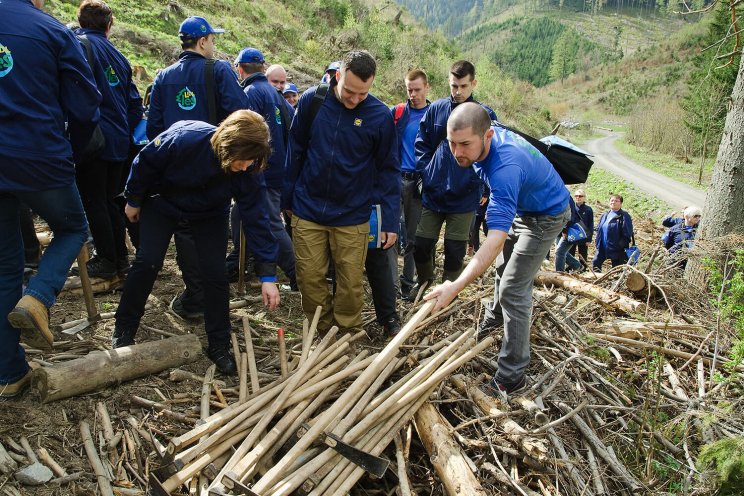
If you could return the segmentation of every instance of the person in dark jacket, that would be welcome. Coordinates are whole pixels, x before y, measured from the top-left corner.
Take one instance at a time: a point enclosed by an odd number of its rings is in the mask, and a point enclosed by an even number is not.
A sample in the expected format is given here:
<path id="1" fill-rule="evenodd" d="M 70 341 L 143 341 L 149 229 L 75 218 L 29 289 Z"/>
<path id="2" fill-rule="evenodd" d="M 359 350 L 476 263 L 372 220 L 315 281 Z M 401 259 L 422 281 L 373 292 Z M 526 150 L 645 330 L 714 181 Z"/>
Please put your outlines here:
<path id="1" fill-rule="evenodd" d="M 317 306 L 322 307 L 319 329 L 326 332 L 335 322 L 342 330 L 360 327 L 363 302 L 362 278 L 368 242 L 370 215 L 373 201 L 379 201 L 381 206 L 381 247 L 386 250 L 395 244 L 399 225 L 400 171 L 393 120 L 389 108 L 369 93 L 376 71 L 376 62 L 368 52 L 352 51 L 346 54 L 315 116 L 311 116 L 311 106 L 318 87 L 307 90 L 300 99 L 290 133 L 285 186 L 282 192 L 282 208 L 290 212 L 296 259 L 297 282 L 302 295 L 303 310 L 308 318 L 312 318 Z M 337 290 L 335 296 L 330 295 L 325 277 L 331 256 L 335 264 Z"/>
<path id="2" fill-rule="evenodd" d="M 484 318 L 480 325 L 480 335 L 491 333 L 500 323 L 505 327 L 496 373 L 485 390 L 490 395 L 504 397 L 516 393 L 526 385 L 525 373 L 530 361 L 530 335 L 533 281 L 555 238 L 570 218 L 569 193 L 560 177 L 549 161 L 521 137 L 499 126 L 492 126 L 488 112 L 477 103 L 465 103 L 453 111 L 447 123 L 447 137 L 450 150 L 460 167 L 473 168 L 491 189 L 487 212 L 488 236 L 458 278 L 436 287 L 426 296 L 427 300 L 436 299 L 433 311 L 444 308 L 467 286 L 483 273 L 496 261 L 494 300 L 485 310 Z"/>
<path id="3" fill-rule="evenodd" d="M 626 211 L 622 210 L 623 196 L 614 193 L 610 198 L 610 210 L 602 214 L 597 225 L 597 230 L 595 244 L 596 251 L 592 263 L 595 272 L 601 272 L 602 266 L 605 260 L 609 259 L 613 267 L 627 263 L 628 258 L 625 250 L 629 247 L 633 236 L 633 226 L 631 217 Z"/>
<path id="4" fill-rule="evenodd" d="M 576 244 L 568 239 L 567 230 L 576 224 L 580 222 L 581 219 L 574 201 L 569 195 L 569 203 L 571 210 L 571 217 L 560 234 L 556 239 L 555 268 L 556 272 L 564 272 L 567 264 L 570 271 L 578 271 L 582 268 L 582 264 L 574 257 L 569 253 L 570 249 Z"/>
<path id="5" fill-rule="evenodd" d="M 113 23 L 113 11 L 103 0 L 83 0 L 78 9 L 78 21 L 81 27 L 74 32 L 80 38 L 85 37 L 90 45 L 93 65 L 97 84 L 103 98 L 100 108 L 101 114 L 101 128 L 107 146 L 99 155 L 76 163 L 76 179 L 97 253 L 87 264 L 88 276 L 110 279 L 127 271 L 129 266 L 125 237 L 124 217 L 114 198 L 121 193 L 120 189 L 122 172 L 128 159 L 132 131 L 143 115 L 142 99 L 132 79 L 132 70 L 128 60 L 113 45 L 108 39 Z"/>
<path id="6" fill-rule="evenodd" d="M 575 256 L 577 249 L 579 254 L 579 260 L 584 269 L 589 260 L 588 253 L 588 245 L 592 241 L 594 230 L 594 217 L 593 210 L 586 202 L 586 192 L 582 189 L 577 189 L 573 195 L 577 210 L 586 230 L 587 239 L 576 242 L 569 252 L 572 256 Z"/>
<path id="7" fill-rule="evenodd" d="M 272 84 L 270 84 L 263 69 L 265 63 L 263 54 L 257 48 L 244 48 L 236 58 L 235 64 L 248 100 L 248 108 L 262 115 L 270 128 L 272 150 L 267 167 L 263 174 L 266 182 L 270 208 L 269 217 L 272 231 L 279 245 L 278 265 L 289 279 L 291 288 L 296 289 L 295 261 L 292 243 L 283 223 L 280 210 L 281 194 L 285 173 L 286 145 L 291 116 L 287 109 L 285 100 Z M 234 207 L 231 214 L 231 226 L 233 249 L 227 258 L 227 268 L 229 274 L 238 272 L 240 247 L 239 215 Z"/>
<path id="8" fill-rule="evenodd" d="M 287 83 L 282 91 L 282 95 L 285 100 L 293 109 L 296 108 L 299 97 L 299 91 L 297 87 L 294 83 Z"/>
<path id="9" fill-rule="evenodd" d="M 179 27 L 179 36 L 183 50 L 178 61 L 161 71 L 155 78 L 151 94 L 147 126 L 147 135 L 150 141 L 179 120 L 196 120 L 216 125 L 236 110 L 249 108 L 247 98 L 240 86 L 236 75 L 228 62 L 220 60 L 213 61 L 216 35 L 223 33 L 223 29 L 214 28 L 202 17 L 193 16 L 184 20 Z M 185 285 L 185 290 L 174 297 L 170 305 L 170 311 L 182 318 L 198 318 L 203 316 L 205 296 L 200 281 L 198 256 L 186 221 L 175 232 L 176 257 Z M 208 94 L 206 84 L 209 75 L 204 70 L 213 62 L 214 95 Z"/>
<path id="10" fill-rule="evenodd" d="M 462 270 L 472 219 L 481 198 L 481 181 L 472 168 L 459 167 L 449 148 L 446 137 L 446 123 L 452 111 L 464 102 L 478 102 L 471 96 L 477 84 L 473 63 L 462 60 L 451 65 L 449 76 L 450 97 L 440 99 L 431 104 L 421 122 L 415 145 L 417 164 L 416 168 L 422 179 L 422 214 L 417 228 L 414 255 L 419 286 L 432 284 L 434 277 L 434 253 L 443 223 L 445 224 L 444 243 L 444 263 L 442 280 L 455 280 Z M 496 114 L 482 103 L 493 122 L 497 120 Z"/>
<path id="11" fill-rule="evenodd" d="M 420 123 L 431 103 L 427 98 L 430 88 L 427 75 L 423 70 L 413 69 L 406 75 L 405 82 L 408 98 L 407 102 L 396 105 L 392 109 L 396 127 L 400 155 L 402 184 L 401 189 L 401 200 L 402 224 L 406 229 L 401 234 L 404 239 L 403 250 L 403 269 L 400 279 L 401 298 L 408 301 L 416 296 L 410 292 L 416 283 L 416 269 L 414 257 L 415 239 L 416 231 L 420 218 L 422 209 L 420 185 L 420 176 L 416 169 L 415 143 Z"/>
<path id="12" fill-rule="evenodd" d="M 669 263 L 683 269 L 686 267 L 687 257 L 687 252 L 692 249 L 702 214 L 701 209 L 695 206 L 689 206 L 684 209 L 683 218 L 675 217 L 674 214 L 666 217 L 662 220 L 662 225 L 669 228 L 665 233 L 662 238 L 663 243 L 669 254 Z"/>
<path id="13" fill-rule="evenodd" d="M 148 144 L 136 157 L 125 190 L 127 201 L 125 212 L 131 222 L 140 221 L 140 246 L 126 281 L 116 316 L 112 345 L 116 348 L 133 344 L 146 302 L 163 263 L 171 237 L 181 220 L 188 220 L 198 254 L 205 295 L 205 326 L 208 343 L 207 354 L 221 373 L 231 375 L 236 372 L 236 363 L 231 351 L 229 309 L 229 286 L 223 260 L 227 245 L 228 211 L 231 197 L 237 201 L 244 224 L 251 234 L 247 239 L 257 261 L 256 270 L 261 281 L 264 304 L 272 311 L 279 303 L 274 261 L 276 256 L 275 241 L 268 224 L 265 184 L 260 173 L 270 152 L 268 128 L 260 115 L 247 109 L 232 113 L 218 128 L 200 121 L 184 121 L 176 123 Z"/>
<path id="14" fill-rule="evenodd" d="M 98 109 L 101 97 L 79 42 L 67 27 L 42 11 L 43 0 L 3 0 L 0 5 L 0 131 L 3 141 L 0 151 L 0 399 L 20 395 L 31 382 L 32 373 L 26 361 L 24 348 L 19 345 L 21 340 L 35 348 L 51 348 L 54 338 L 49 326 L 49 312 L 65 282 L 69 270 L 87 237 L 87 223 L 76 185 L 73 159 L 86 147 L 100 118 Z M 23 289 L 24 258 L 22 237 L 19 221 L 21 204 L 25 204 L 47 222 L 55 237 L 42 255 L 37 273 Z"/>

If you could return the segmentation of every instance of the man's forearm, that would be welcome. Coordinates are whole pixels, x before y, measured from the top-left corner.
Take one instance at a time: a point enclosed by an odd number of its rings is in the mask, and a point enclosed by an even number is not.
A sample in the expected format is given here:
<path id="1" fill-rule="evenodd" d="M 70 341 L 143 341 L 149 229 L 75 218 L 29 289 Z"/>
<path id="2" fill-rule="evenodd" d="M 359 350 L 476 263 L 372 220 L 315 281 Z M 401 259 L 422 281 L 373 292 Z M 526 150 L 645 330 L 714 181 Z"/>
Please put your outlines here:
<path id="1" fill-rule="evenodd" d="M 458 278 L 453 282 L 459 291 L 466 287 L 485 272 L 491 265 L 499 254 L 502 252 L 507 235 L 506 231 L 490 230 L 487 235 L 485 240 Z"/>

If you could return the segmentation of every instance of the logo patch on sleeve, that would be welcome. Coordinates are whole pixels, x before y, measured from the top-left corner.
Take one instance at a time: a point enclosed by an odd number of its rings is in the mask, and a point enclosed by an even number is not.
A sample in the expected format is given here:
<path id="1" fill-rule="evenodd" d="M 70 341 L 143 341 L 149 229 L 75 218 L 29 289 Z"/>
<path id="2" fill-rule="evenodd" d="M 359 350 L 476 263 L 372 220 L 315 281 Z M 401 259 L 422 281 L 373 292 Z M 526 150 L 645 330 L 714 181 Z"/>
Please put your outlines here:
<path id="1" fill-rule="evenodd" d="M 13 66 L 13 59 L 10 50 L 4 45 L 0 44 L 0 77 L 4 77 L 12 70 Z"/>
<path id="2" fill-rule="evenodd" d="M 105 75 L 109 85 L 113 87 L 117 86 L 120 82 L 120 81 L 112 66 L 110 65 L 106 68 L 105 73 Z"/>

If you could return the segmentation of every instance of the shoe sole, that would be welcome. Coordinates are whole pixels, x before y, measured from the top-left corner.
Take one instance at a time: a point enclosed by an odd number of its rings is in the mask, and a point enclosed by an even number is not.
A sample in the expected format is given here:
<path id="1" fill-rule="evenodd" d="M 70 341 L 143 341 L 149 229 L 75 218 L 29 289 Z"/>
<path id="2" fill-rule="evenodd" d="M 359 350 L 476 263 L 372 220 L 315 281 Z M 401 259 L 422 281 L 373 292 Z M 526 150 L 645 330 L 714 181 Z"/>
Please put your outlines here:
<path id="1" fill-rule="evenodd" d="M 21 331 L 20 340 L 36 349 L 49 350 L 53 349 L 53 336 L 51 335 L 47 338 L 45 332 L 36 322 L 32 315 L 26 310 L 22 308 L 14 308 L 8 315 L 8 320 L 11 326 Z"/>

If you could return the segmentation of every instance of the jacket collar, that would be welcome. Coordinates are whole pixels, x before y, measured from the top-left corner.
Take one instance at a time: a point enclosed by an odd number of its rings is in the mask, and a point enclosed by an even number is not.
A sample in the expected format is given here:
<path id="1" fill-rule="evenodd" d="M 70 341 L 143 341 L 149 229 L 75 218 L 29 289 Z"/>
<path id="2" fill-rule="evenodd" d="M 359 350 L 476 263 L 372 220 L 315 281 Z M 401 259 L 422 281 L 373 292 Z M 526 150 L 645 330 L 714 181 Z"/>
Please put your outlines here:
<path id="1" fill-rule="evenodd" d="M 189 58 L 203 59 L 206 60 L 206 57 L 192 50 L 184 50 L 179 56 L 179 60 Z"/>
<path id="2" fill-rule="evenodd" d="M 258 73 L 254 73 L 245 78 L 241 83 L 241 87 L 245 88 L 249 86 L 258 81 L 262 80 L 267 81 L 266 74 L 259 72 Z"/>

